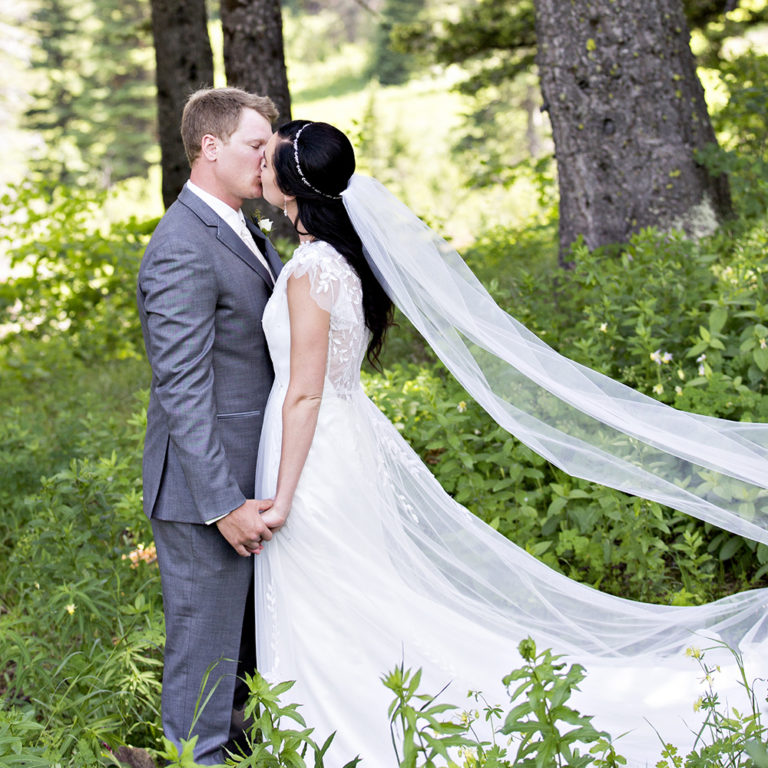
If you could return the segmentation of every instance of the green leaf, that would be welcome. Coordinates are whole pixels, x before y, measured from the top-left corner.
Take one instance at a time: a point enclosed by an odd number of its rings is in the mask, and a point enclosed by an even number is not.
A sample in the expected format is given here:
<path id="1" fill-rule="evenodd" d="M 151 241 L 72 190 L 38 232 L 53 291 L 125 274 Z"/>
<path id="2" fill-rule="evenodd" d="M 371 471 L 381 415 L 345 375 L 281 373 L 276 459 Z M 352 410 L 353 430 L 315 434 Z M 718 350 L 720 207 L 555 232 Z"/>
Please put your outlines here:
<path id="1" fill-rule="evenodd" d="M 717 307 L 710 313 L 709 320 L 709 328 L 712 334 L 718 334 L 723 329 L 728 317 L 728 312 L 726 308 L 722 307 Z"/>
<path id="2" fill-rule="evenodd" d="M 745 746 L 745 750 L 755 763 L 756 768 L 768 768 L 768 746 L 753 740 L 750 740 Z"/>
<path id="3" fill-rule="evenodd" d="M 757 346 L 753 352 L 753 358 L 755 363 L 762 372 L 768 371 L 768 348 L 764 348 Z"/>
<path id="4" fill-rule="evenodd" d="M 724 561 L 730 559 L 742 546 L 743 543 L 740 537 L 733 536 L 722 547 L 719 552 L 719 560 Z"/>

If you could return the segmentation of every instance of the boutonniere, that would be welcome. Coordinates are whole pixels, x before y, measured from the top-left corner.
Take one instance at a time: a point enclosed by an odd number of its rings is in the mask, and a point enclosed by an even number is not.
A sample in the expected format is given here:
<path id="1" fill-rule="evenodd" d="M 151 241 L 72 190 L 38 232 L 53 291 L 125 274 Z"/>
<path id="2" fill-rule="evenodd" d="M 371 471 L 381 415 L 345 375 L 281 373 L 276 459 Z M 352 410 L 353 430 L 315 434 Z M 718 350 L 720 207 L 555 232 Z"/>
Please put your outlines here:
<path id="1" fill-rule="evenodd" d="M 272 219 L 266 218 L 257 218 L 256 222 L 261 231 L 266 235 L 270 233 L 273 227 Z"/>

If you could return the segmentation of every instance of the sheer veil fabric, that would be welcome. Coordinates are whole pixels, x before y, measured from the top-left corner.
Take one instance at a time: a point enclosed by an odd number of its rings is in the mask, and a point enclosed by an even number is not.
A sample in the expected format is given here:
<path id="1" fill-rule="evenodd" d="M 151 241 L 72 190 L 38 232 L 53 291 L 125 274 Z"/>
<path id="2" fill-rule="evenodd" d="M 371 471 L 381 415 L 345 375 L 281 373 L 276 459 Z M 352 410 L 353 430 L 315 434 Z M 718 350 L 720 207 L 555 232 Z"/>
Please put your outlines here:
<path id="1" fill-rule="evenodd" d="M 286 524 L 256 559 L 257 656 L 262 674 L 272 681 L 297 680 L 290 694 L 320 738 L 337 731 L 327 764 L 336 767 L 360 753 L 364 768 L 390 768 L 396 764 L 387 721 L 388 693 L 379 679 L 397 664 L 424 669 L 425 690 L 435 693 L 450 682 L 447 700 L 462 705 L 467 689 L 483 690 L 492 704 L 507 702 L 500 678 L 521 662 L 515 649 L 525 636 L 585 666 L 588 674 L 573 704 L 620 740 L 615 744 L 632 766 L 654 765 L 662 749 L 655 731 L 685 750 L 701 717 L 692 708 L 701 691 L 699 667 L 684 655 L 687 647 L 727 643 L 743 652 L 749 677 L 761 672 L 768 653 L 768 590 L 751 590 L 699 607 L 678 607 L 644 604 L 601 593 L 553 571 L 460 506 L 443 489 L 398 432 L 365 395 L 358 378 L 367 342 L 358 278 L 340 254 L 325 242 L 301 244 L 278 278 L 263 321 L 275 369 L 275 382 L 265 413 L 255 490 L 260 499 L 274 496 L 281 448 L 281 411 L 290 372 L 290 339 L 286 284 L 291 275 L 309 275 L 312 298 L 331 315 L 326 379 L 314 438 Z M 765 542 L 766 427 L 703 419 L 666 408 L 560 356 L 499 309 L 455 253 L 373 179 L 355 176 L 343 198 L 374 266 L 391 295 L 465 387 L 504 427 L 567 471 L 674 506 Z M 730 655 L 720 648 L 707 654 L 725 670 L 717 684 L 721 698 L 744 709 Z"/>
<path id="2" fill-rule="evenodd" d="M 393 301 L 417 328 L 450 371 L 498 423 L 545 458 L 572 475 L 659 502 L 756 541 L 768 543 L 768 425 L 733 422 L 678 411 L 558 354 L 498 306 L 455 251 L 376 180 L 356 174 L 343 194 L 344 203 L 374 268 Z"/>

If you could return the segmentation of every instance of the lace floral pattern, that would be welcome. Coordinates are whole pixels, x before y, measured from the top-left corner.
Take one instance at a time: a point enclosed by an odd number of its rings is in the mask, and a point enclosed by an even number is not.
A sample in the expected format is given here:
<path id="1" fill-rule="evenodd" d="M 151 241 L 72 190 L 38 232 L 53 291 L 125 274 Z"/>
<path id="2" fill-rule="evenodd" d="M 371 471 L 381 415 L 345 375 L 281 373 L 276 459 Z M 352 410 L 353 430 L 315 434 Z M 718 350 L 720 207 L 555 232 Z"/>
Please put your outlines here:
<path id="1" fill-rule="evenodd" d="M 332 386 L 335 394 L 343 396 L 356 390 L 359 385 L 360 368 L 367 347 L 369 334 L 365 324 L 362 303 L 362 287 L 358 275 L 339 252 L 328 243 L 321 241 L 313 241 L 299 246 L 284 271 L 298 278 L 308 274 L 310 281 L 310 295 L 317 304 L 331 314 L 326 379 Z"/>

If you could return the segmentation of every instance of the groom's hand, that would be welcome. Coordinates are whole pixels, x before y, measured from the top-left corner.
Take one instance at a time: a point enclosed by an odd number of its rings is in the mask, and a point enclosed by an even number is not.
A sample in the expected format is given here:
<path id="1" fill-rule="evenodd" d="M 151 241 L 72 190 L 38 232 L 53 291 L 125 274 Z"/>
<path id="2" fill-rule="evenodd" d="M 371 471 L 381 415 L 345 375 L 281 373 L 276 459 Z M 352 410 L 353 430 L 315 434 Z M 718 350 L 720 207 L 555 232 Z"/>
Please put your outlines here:
<path id="1" fill-rule="evenodd" d="M 272 500 L 260 500 L 248 499 L 239 507 L 216 522 L 219 531 L 239 555 L 246 557 L 260 553 L 263 547 L 262 542 L 272 539 L 272 533 L 266 523 L 262 520 L 261 511 L 271 508 Z"/>

